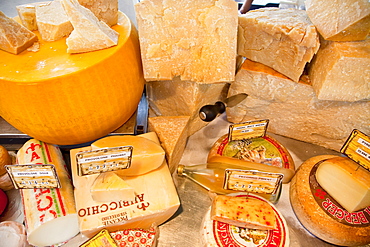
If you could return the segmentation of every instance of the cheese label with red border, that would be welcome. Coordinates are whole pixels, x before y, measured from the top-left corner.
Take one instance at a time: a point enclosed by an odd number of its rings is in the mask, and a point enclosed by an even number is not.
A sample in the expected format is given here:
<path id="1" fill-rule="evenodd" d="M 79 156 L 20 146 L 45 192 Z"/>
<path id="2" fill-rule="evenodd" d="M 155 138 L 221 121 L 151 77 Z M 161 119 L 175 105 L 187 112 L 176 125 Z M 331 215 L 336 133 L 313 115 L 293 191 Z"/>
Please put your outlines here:
<path id="1" fill-rule="evenodd" d="M 322 160 L 315 164 L 312 169 L 310 173 L 309 180 L 310 187 L 313 197 L 323 211 L 329 216 L 333 219 L 343 224 L 348 225 L 352 227 L 366 227 L 370 226 L 370 206 L 358 211 L 350 213 L 345 209 L 332 197 L 321 187 L 317 180 L 315 175 L 320 164 L 321 164 L 327 160 Z"/>

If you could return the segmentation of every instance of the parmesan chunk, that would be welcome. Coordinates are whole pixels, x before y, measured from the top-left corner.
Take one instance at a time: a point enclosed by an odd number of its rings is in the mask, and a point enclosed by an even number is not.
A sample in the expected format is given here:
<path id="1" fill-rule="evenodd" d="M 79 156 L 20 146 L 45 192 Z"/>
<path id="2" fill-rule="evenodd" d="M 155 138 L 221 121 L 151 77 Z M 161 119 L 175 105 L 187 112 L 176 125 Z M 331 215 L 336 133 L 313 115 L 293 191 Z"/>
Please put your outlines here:
<path id="1" fill-rule="evenodd" d="M 306 10 L 309 17 L 320 33 L 326 40 L 339 41 L 354 41 L 366 39 L 370 31 L 370 2 L 367 0 L 335 0 L 331 1 L 311 0 L 306 0 Z"/>
<path id="2" fill-rule="evenodd" d="M 232 0 L 216 0 L 204 1 L 172 0 L 168 1 L 156 0 L 144 0 L 135 5 L 143 65 L 145 80 L 171 80 L 176 76 L 180 76 L 182 80 L 187 80 L 207 83 L 233 81 L 235 74 L 237 19 L 238 11 L 236 2 Z"/>
<path id="3" fill-rule="evenodd" d="M 116 25 L 118 20 L 118 0 L 79 0 L 79 3 L 83 6 L 89 9 L 99 20 L 103 21 L 109 25 L 110 26 Z"/>
<path id="4" fill-rule="evenodd" d="M 72 31 L 73 27 L 68 18 L 60 1 L 58 0 L 54 0 L 48 4 L 40 5 L 36 6 L 36 17 L 37 27 L 40 33 L 42 39 L 46 41 L 55 41 L 69 35 Z"/>
<path id="5" fill-rule="evenodd" d="M 65 10 L 72 24 L 74 29 L 70 35 L 67 39 L 67 53 L 77 53 L 93 51 L 102 49 L 110 47 L 118 44 L 118 38 L 119 34 L 114 30 L 109 27 L 105 22 L 99 21 L 97 17 L 88 9 L 79 4 L 77 0 L 61 0 Z"/>
<path id="6" fill-rule="evenodd" d="M 50 4 L 50 1 L 46 1 L 48 2 L 40 2 L 25 4 L 20 5 L 16 6 L 17 12 L 23 26 L 32 31 L 34 31 L 38 29 L 37 25 L 36 16 L 36 7 L 45 5 Z"/>
<path id="7" fill-rule="evenodd" d="M 354 42 L 343 42 L 327 41 L 320 48 L 310 67 L 309 74 L 314 89 L 318 99 L 323 100 L 348 101 L 357 101 L 366 99 L 370 99 L 370 37 L 367 40 Z"/>
<path id="8" fill-rule="evenodd" d="M 8 17 L 2 12 L 0 10 L 0 49 L 14 54 L 18 54 L 23 51 L 29 47 L 38 40 L 37 36 L 26 28 L 14 20 Z"/>
<path id="9" fill-rule="evenodd" d="M 319 47 L 319 38 L 314 25 L 310 22 L 305 11 L 301 10 L 291 9 L 265 8 L 251 11 L 239 16 L 238 49 L 238 54 L 246 57 L 252 60 L 266 65 L 272 68 L 297 82 L 302 74 L 307 62 L 310 62 Z"/>

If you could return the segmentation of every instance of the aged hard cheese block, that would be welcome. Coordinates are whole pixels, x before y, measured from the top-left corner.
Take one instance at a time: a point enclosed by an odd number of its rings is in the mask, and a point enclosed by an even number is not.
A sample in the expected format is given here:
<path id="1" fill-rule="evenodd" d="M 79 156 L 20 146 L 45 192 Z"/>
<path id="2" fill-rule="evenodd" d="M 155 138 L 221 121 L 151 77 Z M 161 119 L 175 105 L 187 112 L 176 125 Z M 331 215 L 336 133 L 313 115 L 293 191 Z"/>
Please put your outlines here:
<path id="1" fill-rule="evenodd" d="M 111 232 L 124 229 L 137 228 L 141 228 L 145 229 L 151 227 L 152 224 L 159 225 L 169 219 L 177 210 L 180 205 L 180 202 L 170 173 L 167 164 L 164 162 L 158 169 L 139 176 L 126 177 L 124 180 L 134 188 L 136 195 L 135 199 L 131 201 L 119 200 L 111 200 L 104 202 L 95 202 L 90 194 L 90 190 L 98 174 L 80 177 L 77 173 L 77 166 L 75 157 L 78 152 L 86 150 L 90 150 L 90 146 L 85 148 L 75 149 L 71 150 L 71 162 L 73 182 L 75 186 L 75 191 L 76 205 L 79 217 L 80 230 L 86 237 L 91 237 L 104 228 Z M 154 133 L 149 133 L 142 136 L 155 140 L 156 137 Z"/>
<path id="2" fill-rule="evenodd" d="M 204 105 L 216 103 L 214 102 L 225 100 L 229 84 L 225 83 L 205 84 L 188 81 L 182 81 L 177 77 L 170 81 L 152 81 L 147 83 L 147 92 L 149 105 L 150 109 L 154 112 L 153 116 L 190 116 L 188 127 L 188 137 L 203 127 L 207 125 L 207 122 L 202 121 L 199 116 L 199 109 Z"/>
<path id="3" fill-rule="evenodd" d="M 165 157 L 165 152 L 161 146 L 157 143 L 153 141 L 143 137 L 126 135 L 122 136 L 118 135 L 114 135 L 100 139 L 96 141 L 91 144 L 92 150 L 103 148 L 115 147 L 124 146 L 132 146 L 133 148 L 131 164 L 130 168 L 118 171 L 116 171 L 118 175 L 127 176 L 137 176 L 151 171 L 158 168 L 163 164 Z"/>
<path id="4" fill-rule="evenodd" d="M 181 159 L 186 145 L 188 134 L 188 130 L 189 116 L 161 116 L 157 117 L 152 117 L 148 118 L 149 130 L 154 132 L 158 135 L 160 142 L 166 153 L 166 157 L 171 173 L 175 170 Z"/>
<path id="5" fill-rule="evenodd" d="M 336 245 L 345 246 L 352 246 L 365 245 L 370 243 L 370 206 L 358 211 L 350 213 L 345 209 L 327 192 L 319 185 L 317 179 L 318 168 L 327 161 L 332 162 L 332 158 L 337 159 L 339 156 L 329 155 L 319 155 L 311 158 L 307 160 L 300 166 L 292 180 L 290 186 L 290 201 L 293 209 L 297 217 L 304 227 L 314 235 L 323 240 Z M 341 193 L 347 193 L 351 192 L 351 188 L 345 188 Z M 344 182 L 350 181 L 346 187 L 354 184 L 348 177 Z M 338 180 L 331 182 L 335 185 L 341 186 Z M 357 195 L 349 195 L 349 201 Z M 338 168 L 334 168 L 333 173 L 338 173 Z M 325 178 L 330 180 L 330 177 Z"/>
<path id="6" fill-rule="evenodd" d="M 351 42 L 338 42 L 332 41 L 323 42 L 318 52 L 309 67 L 309 76 L 318 99 L 323 100 L 346 101 L 356 101 L 366 99 L 370 99 L 370 38 L 363 41 Z"/>
<path id="7" fill-rule="evenodd" d="M 343 207 L 350 213 L 363 209 L 370 206 L 370 172 L 366 170 L 358 164 L 346 157 L 340 157 L 327 160 L 320 164 L 316 173 L 316 178 L 321 187 L 328 193 Z"/>
<path id="8" fill-rule="evenodd" d="M 68 46 L 67 53 L 77 53 L 93 51 L 102 49 L 110 47 L 118 44 L 118 39 L 119 33 L 109 27 L 105 22 L 101 21 L 88 9 L 79 4 L 78 0 L 61 0 L 65 10 L 72 24 L 74 29 L 66 41 Z"/>
<path id="9" fill-rule="evenodd" d="M 330 1 L 310 0 L 306 0 L 305 4 L 307 13 L 309 17 L 320 33 L 325 39 L 335 41 L 350 41 L 365 40 L 370 31 L 370 2 L 367 0 L 338 0 Z"/>
<path id="10" fill-rule="evenodd" d="M 38 40 L 37 36 L 29 30 L 14 20 L 8 17 L 2 12 L 0 10 L 0 49 L 14 54 L 18 54 L 25 50 Z"/>
<path id="11" fill-rule="evenodd" d="M 61 188 L 41 189 L 21 189 L 21 192 L 24 205 L 28 242 L 33 245 L 38 246 L 47 246 L 54 245 L 65 242 L 74 236 L 79 233 L 78 218 L 76 210 L 73 189 L 70 177 L 62 155 L 58 147 L 33 139 L 31 139 L 24 144 L 17 154 L 17 158 L 18 164 L 52 164 L 54 165 L 61 184 Z"/>
<path id="12" fill-rule="evenodd" d="M 118 18 L 118 0 L 78 0 L 81 5 L 89 9 L 98 19 L 103 21 L 109 25 L 110 26 L 117 24 Z"/>
<path id="13" fill-rule="evenodd" d="M 213 201 L 211 212 L 211 219 L 223 222 L 232 225 L 240 227 L 264 230 L 272 230 L 276 228 L 276 219 L 274 211 L 268 202 L 252 198 L 246 197 L 239 197 L 223 195 L 216 195 Z"/>
<path id="14" fill-rule="evenodd" d="M 72 24 L 70 22 L 68 17 L 65 12 L 60 0 L 55 0 L 47 4 L 36 5 L 36 21 L 38 29 L 42 39 L 46 41 L 55 41 L 67 36 L 72 32 L 73 28 Z"/>
<path id="15" fill-rule="evenodd" d="M 319 47 L 319 38 L 314 25 L 310 22 L 305 11 L 292 9 L 264 8 L 256 10 L 250 11 L 243 15 L 239 15 L 238 50 L 238 54 L 246 57 L 252 60 L 269 66 L 295 81 L 298 81 L 304 70 L 306 63 L 310 62 Z"/>
<path id="16" fill-rule="evenodd" d="M 115 200 L 120 200 L 131 201 L 135 199 L 135 193 L 134 188 L 127 183 L 124 178 L 119 176 L 117 173 L 112 171 L 113 172 L 106 172 L 102 173 L 97 177 L 92 186 L 90 191 L 93 199 L 98 202 L 104 201 Z"/>
<path id="17" fill-rule="evenodd" d="M 144 76 L 147 81 L 166 80 L 171 80 L 176 76 L 180 76 L 182 80 L 188 80 L 207 83 L 232 81 L 235 75 L 237 20 L 238 11 L 236 1 L 228 0 L 192 1 L 191 4 L 185 0 L 177 1 L 146 0 L 138 2 L 135 6 L 143 64 Z"/>
<path id="18" fill-rule="evenodd" d="M 370 106 L 370 101 L 346 102 L 318 100 L 310 83 L 304 76 L 299 83 L 295 82 L 278 73 L 270 68 L 261 64 L 246 60 L 241 69 L 236 76 L 236 80 L 231 85 L 229 91 L 229 96 L 241 93 L 247 93 L 249 96 L 242 102 L 234 107 L 227 107 L 226 111 L 228 120 L 233 123 L 245 122 L 255 119 L 269 119 L 269 131 L 273 133 L 315 144 L 339 151 L 353 129 L 359 129 L 366 133 L 370 133 L 370 116 L 369 112 Z"/>
<path id="19" fill-rule="evenodd" d="M 45 1 L 47 2 L 38 2 L 26 4 L 18 5 L 16 7 L 18 14 L 19 17 L 21 21 L 21 24 L 31 31 L 34 31 L 38 29 L 38 28 L 36 20 L 36 6 L 39 6 L 46 5 L 50 4 L 50 1 Z"/>

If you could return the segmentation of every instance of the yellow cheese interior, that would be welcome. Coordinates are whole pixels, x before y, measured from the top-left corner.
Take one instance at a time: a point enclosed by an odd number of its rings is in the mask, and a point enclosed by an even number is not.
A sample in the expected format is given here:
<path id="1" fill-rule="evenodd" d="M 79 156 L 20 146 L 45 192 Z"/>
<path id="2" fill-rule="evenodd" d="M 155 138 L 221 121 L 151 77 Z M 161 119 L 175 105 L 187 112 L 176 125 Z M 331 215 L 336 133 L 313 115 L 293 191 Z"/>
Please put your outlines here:
<path id="1" fill-rule="evenodd" d="M 326 161 L 319 165 L 316 174 L 316 178 L 321 187 L 343 207 L 349 212 L 357 211 L 370 205 L 370 173 L 356 163 L 347 158 L 341 157 L 339 158 L 334 158 Z"/>

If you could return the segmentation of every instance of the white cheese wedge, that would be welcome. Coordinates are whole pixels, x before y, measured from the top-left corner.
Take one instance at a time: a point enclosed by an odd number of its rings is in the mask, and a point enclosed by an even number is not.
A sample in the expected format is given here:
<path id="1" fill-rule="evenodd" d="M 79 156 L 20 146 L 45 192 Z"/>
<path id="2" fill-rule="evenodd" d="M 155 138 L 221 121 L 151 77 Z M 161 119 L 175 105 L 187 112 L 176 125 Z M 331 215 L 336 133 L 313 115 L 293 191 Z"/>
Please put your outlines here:
<path id="1" fill-rule="evenodd" d="M 99 175 L 94 182 L 91 188 L 91 194 L 93 199 L 98 202 L 104 201 L 115 200 L 120 200 L 131 201 L 135 199 L 135 193 L 134 188 L 127 183 L 124 178 L 120 177 L 116 172 L 104 172 Z"/>
<path id="2" fill-rule="evenodd" d="M 50 1 L 45 1 L 47 2 L 38 2 L 26 4 L 24 4 L 16 6 L 17 12 L 23 26 L 24 26 L 31 31 L 34 31 L 38 29 L 37 25 L 36 16 L 36 6 L 39 6 L 46 5 L 50 4 Z"/>
<path id="3" fill-rule="evenodd" d="M 36 5 L 36 19 L 37 27 L 42 39 L 46 41 L 55 41 L 69 35 L 72 31 L 73 27 L 69 20 L 68 16 L 67 16 L 61 3 L 59 0 L 54 0 L 48 4 Z"/>
<path id="4" fill-rule="evenodd" d="M 334 158 L 324 161 L 318 168 L 316 174 L 316 178 L 320 185 L 324 189 L 342 206 L 351 213 L 370 206 L 370 173 L 358 164 L 346 157 L 337 157 L 339 158 Z"/>
<path id="5" fill-rule="evenodd" d="M 118 39 L 119 33 L 112 29 L 103 21 L 101 21 L 88 9 L 79 4 L 78 0 L 61 0 L 65 10 L 72 24 L 74 29 L 66 41 L 68 46 L 67 51 L 69 53 L 77 53 L 93 51 L 107 48 L 118 44 Z"/>
<path id="6" fill-rule="evenodd" d="M 110 26 L 116 25 L 118 20 L 118 0 L 79 0 L 79 3 L 83 6 L 89 9 L 98 19 L 103 21 L 109 25 Z"/>

